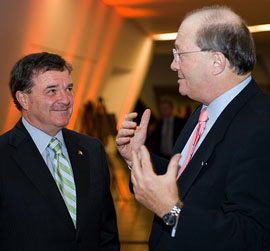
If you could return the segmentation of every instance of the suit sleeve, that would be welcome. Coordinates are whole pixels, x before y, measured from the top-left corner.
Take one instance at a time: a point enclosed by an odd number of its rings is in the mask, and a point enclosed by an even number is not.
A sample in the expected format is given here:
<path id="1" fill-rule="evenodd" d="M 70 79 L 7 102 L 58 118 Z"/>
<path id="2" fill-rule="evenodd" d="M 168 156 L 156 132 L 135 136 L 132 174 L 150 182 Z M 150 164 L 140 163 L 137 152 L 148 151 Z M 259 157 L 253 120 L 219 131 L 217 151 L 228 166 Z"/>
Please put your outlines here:
<path id="1" fill-rule="evenodd" d="M 116 214 L 111 194 L 110 189 L 110 176 L 107 163 L 105 152 L 103 147 L 102 146 L 101 155 L 101 160 L 103 164 L 104 172 L 104 193 L 103 208 L 102 221 L 100 235 L 100 246 L 101 250 L 112 251 L 120 250 L 120 246 L 119 242 L 117 225 Z"/>

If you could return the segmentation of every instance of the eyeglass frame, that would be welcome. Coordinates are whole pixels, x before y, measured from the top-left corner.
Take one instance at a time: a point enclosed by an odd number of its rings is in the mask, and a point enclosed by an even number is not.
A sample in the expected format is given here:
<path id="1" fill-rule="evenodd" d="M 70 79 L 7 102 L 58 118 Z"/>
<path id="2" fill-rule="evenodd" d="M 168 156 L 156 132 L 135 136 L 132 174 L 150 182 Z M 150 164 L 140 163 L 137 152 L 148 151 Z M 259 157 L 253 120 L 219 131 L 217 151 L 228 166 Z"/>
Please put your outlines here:
<path id="1" fill-rule="evenodd" d="M 176 62 L 180 62 L 180 56 L 183 55 L 192 53 L 207 52 L 209 51 L 207 50 L 201 50 L 195 51 L 181 52 L 177 52 L 179 51 L 175 48 L 172 49 L 174 59 Z"/>

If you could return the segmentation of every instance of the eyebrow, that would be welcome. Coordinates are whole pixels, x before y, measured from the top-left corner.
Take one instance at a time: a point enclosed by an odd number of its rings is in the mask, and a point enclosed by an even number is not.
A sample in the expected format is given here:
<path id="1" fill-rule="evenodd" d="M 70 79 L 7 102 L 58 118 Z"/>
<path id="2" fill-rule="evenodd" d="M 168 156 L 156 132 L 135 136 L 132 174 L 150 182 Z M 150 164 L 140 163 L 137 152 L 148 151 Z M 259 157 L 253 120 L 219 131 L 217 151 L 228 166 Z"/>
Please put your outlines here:
<path id="1" fill-rule="evenodd" d="M 56 88 L 60 85 L 54 84 L 56 85 L 48 85 L 45 89 L 45 90 L 55 88 Z"/>
<path id="2" fill-rule="evenodd" d="M 47 90 L 45 89 L 50 89 L 59 87 L 59 85 L 57 84 L 53 84 L 55 85 L 49 85 L 44 89 Z M 72 87 L 75 85 L 72 83 L 70 83 L 66 86 L 68 87 Z"/>
<path id="3" fill-rule="evenodd" d="M 44 90 L 44 92 L 50 89 L 58 88 L 60 86 L 58 84 L 54 84 L 52 85 L 48 85 Z M 69 83 L 67 86 L 67 88 L 73 87 L 75 85 L 73 83 Z"/>

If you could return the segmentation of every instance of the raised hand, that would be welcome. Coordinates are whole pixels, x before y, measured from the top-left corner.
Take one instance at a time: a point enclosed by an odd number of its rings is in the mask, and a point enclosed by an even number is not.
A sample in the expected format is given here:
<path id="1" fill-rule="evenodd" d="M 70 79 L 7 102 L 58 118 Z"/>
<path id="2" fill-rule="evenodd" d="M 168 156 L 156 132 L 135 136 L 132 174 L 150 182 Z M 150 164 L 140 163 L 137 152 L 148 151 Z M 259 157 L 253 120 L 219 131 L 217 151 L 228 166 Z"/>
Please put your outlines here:
<path id="1" fill-rule="evenodd" d="M 143 114 L 139 126 L 137 126 L 137 123 L 133 121 L 137 116 L 137 113 L 131 113 L 126 115 L 125 120 L 122 124 L 120 129 L 116 137 L 116 143 L 118 150 L 129 166 L 132 166 L 132 151 L 138 151 L 140 148 L 145 142 L 147 133 L 147 129 L 151 114 L 151 113 L 150 109 L 146 109 Z"/>
<path id="2" fill-rule="evenodd" d="M 170 161 L 166 174 L 162 175 L 156 175 L 153 169 L 149 153 L 145 146 L 142 146 L 139 152 L 133 151 L 133 165 L 131 173 L 131 180 L 133 184 L 133 189 L 135 194 L 135 198 L 146 207 L 160 217 L 162 217 L 172 209 L 179 199 L 178 188 L 176 182 L 176 178 L 179 167 L 179 159 L 181 155 L 179 154 L 174 155 Z"/>

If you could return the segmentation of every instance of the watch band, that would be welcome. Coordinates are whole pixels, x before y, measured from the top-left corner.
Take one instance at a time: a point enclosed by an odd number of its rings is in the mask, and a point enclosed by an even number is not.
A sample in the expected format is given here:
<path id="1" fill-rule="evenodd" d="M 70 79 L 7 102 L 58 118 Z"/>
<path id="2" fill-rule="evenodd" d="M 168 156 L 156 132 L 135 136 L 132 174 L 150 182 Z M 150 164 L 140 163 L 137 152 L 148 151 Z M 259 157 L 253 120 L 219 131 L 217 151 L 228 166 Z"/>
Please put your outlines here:
<path id="1" fill-rule="evenodd" d="M 180 204 L 180 202 L 178 206 L 178 202 L 171 210 L 170 213 L 176 216 L 178 216 L 180 213 L 181 211 Z"/>
<path id="2" fill-rule="evenodd" d="M 170 211 L 170 212 L 164 215 L 162 219 L 163 219 L 163 221 L 166 225 L 171 226 L 175 224 L 180 214 L 183 203 L 179 200 L 176 204 Z"/>

